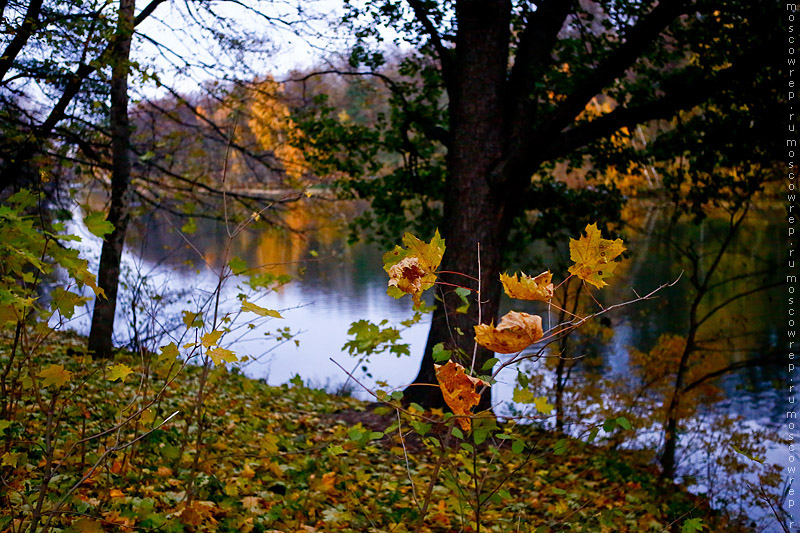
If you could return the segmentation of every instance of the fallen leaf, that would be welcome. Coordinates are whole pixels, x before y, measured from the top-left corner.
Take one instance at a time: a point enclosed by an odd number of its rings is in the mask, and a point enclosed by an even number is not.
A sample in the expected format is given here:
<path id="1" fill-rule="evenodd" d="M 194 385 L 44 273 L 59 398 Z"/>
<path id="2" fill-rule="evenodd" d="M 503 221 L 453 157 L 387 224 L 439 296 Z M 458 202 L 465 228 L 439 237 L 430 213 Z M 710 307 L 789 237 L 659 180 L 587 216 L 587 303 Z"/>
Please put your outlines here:
<path id="1" fill-rule="evenodd" d="M 330 472 L 323 474 L 321 482 L 324 492 L 331 492 L 335 491 L 336 473 L 334 472 Z"/>
<path id="2" fill-rule="evenodd" d="M 100 522 L 86 518 L 81 518 L 71 524 L 72 529 L 73 529 L 79 533 L 103 533 L 104 531 Z"/>
<path id="3" fill-rule="evenodd" d="M 0 465 L 6 466 L 16 467 L 20 458 L 22 454 L 18 453 L 7 452 L 0 458 L 1 460 Z"/>
<path id="4" fill-rule="evenodd" d="M 520 277 L 515 273 L 513 277 L 506 274 L 500 274 L 500 280 L 503 285 L 505 293 L 510 297 L 516 299 L 542 301 L 548 301 L 552 299 L 554 292 L 554 287 L 552 283 L 552 274 L 549 270 L 533 278 L 523 273 L 522 272 Z"/>
<path id="5" fill-rule="evenodd" d="M 521 312 L 511 311 L 502 317 L 496 328 L 490 324 L 482 324 L 474 326 L 476 342 L 482 346 L 497 353 L 509 354 L 519 352 L 543 337 L 542 321 L 541 317 Z"/>
<path id="6" fill-rule="evenodd" d="M 470 416 L 472 408 L 480 402 L 480 396 L 475 388 L 480 385 L 488 385 L 484 380 L 467 375 L 463 366 L 450 360 L 446 365 L 434 365 L 436 376 L 446 403 L 456 416 L 466 417 Z M 457 418 L 456 421 L 463 430 L 469 431 L 472 421 L 468 418 Z"/>
<path id="7" fill-rule="evenodd" d="M 610 277 L 614 272 L 618 263 L 612 261 L 626 249 L 621 239 L 611 240 L 603 239 L 596 224 L 592 224 L 585 227 L 586 236 L 581 236 L 579 240 L 570 239 L 570 258 L 575 264 L 567 269 L 570 273 L 599 288 L 607 285 L 604 279 Z"/>

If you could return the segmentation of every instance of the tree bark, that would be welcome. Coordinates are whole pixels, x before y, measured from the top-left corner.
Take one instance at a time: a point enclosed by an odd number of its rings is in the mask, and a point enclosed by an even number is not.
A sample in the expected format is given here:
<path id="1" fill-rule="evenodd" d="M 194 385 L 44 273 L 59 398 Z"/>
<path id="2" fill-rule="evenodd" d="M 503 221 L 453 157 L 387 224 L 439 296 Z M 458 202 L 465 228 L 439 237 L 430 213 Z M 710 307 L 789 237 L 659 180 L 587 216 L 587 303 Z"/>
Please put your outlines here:
<path id="1" fill-rule="evenodd" d="M 98 287 L 105 291 L 106 298 L 96 297 L 88 345 L 88 349 L 99 357 L 109 357 L 113 348 L 112 341 L 121 259 L 129 216 L 128 209 L 128 190 L 130 185 L 132 164 L 130 156 L 130 127 L 128 113 L 128 79 L 130 50 L 134 25 L 134 0 L 120 0 L 117 31 L 113 48 L 113 63 L 112 67 L 110 124 L 111 128 L 112 156 L 111 199 L 107 220 L 114 225 L 114 230 L 103 242 L 97 280 Z"/>
<path id="2" fill-rule="evenodd" d="M 470 278 L 480 279 L 480 314 L 474 298 L 466 313 L 456 313 L 461 301 L 450 285 L 438 284 L 436 291 L 441 300 L 437 302 L 426 347 L 418 376 L 405 392 L 405 399 L 430 407 L 443 407 L 443 400 L 435 378 L 432 348 L 439 343 L 463 350 L 461 364 L 470 367 L 474 346 L 474 325 L 496 321 L 500 294 L 499 276 L 503 251 L 513 218 L 507 196 L 490 179 L 506 148 L 503 130 L 503 97 L 507 72 L 511 3 L 503 0 L 461 2 L 457 4 L 458 29 L 449 98 L 451 142 L 447 158 L 447 196 L 444 202 L 443 236 L 446 242 L 446 249 L 440 269 L 445 272 L 460 272 L 470 277 L 446 273 L 439 276 L 442 282 L 478 290 L 478 283 Z M 478 346 L 476 361 L 477 370 L 492 356 L 492 352 Z M 477 409 L 481 410 L 490 408 L 490 393 L 488 388 Z M 478 253 L 480 244 L 480 268 Z"/>

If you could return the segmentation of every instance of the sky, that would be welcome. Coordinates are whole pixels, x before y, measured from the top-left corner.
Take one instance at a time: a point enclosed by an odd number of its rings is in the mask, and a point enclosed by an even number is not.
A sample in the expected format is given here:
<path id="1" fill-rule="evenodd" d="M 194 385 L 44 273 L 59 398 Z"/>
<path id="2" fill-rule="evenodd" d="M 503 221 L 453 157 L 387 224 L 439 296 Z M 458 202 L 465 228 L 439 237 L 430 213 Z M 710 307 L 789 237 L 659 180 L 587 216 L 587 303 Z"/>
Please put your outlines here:
<path id="1" fill-rule="evenodd" d="M 243 0 L 212 2 L 209 10 L 198 10 L 188 2 L 166 2 L 138 27 L 133 55 L 142 65 L 150 65 L 162 82 L 182 93 L 191 92 L 204 82 L 234 78 L 245 79 L 270 74 L 280 81 L 294 68 L 308 68 L 317 64 L 325 57 L 330 57 L 338 50 L 345 50 L 347 42 L 345 32 L 336 31 L 335 24 L 342 16 L 342 5 L 340 0 L 306 0 L 272 1 Z M 153 98 L 167 93 L 150 80 L 144 80 L 141 98 Z M 224 39 L 214 38 L 214 30 L 228 37 Z M 139 9 L 145 4 L 139 2 Z"/>

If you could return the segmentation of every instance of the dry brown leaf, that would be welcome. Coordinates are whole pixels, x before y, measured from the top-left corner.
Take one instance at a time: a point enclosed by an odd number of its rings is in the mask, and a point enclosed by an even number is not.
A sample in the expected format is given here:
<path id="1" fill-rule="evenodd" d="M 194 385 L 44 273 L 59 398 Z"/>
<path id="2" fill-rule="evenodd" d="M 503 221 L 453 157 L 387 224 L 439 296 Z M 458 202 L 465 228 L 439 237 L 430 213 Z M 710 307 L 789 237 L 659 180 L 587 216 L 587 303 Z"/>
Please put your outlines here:
<path id="1" fill-rule="evenodd" d="M 500 274 L 500 280 L 503 285 L 505 293 L 510 297 L 516 299 L 542 301 L 548 301 L 552 299 L 554 292 L 554 287 L 552 283 L 552 273 L 548 270 L 533 278 L 523 273 L 522 272 L 520 277 L 515 273 L 512 277 L 505 274 Z"/>
<path id="2" fill-rule="evenodd" d="M 407 257 L 391 267 L 388 272 L 390 277 L 389 286 L 393 286 L 405 293 L 414 294 L 422 291 L 422 282 L 426 274 L 417 257 Z"/>
<path id="3" fill-rule="evenodd" d="M 486 348 L 497 353 L 507 354 L 520 352 L 525 348 L 541 339 L 543 335 L 542 322 L 541 317 L 521 312 L 511 311 L 502 317 L 496 328 L 490 324 L 475 325 L 475 339 L 477 343 Z"/>
<path id="4" fill-rule="evenodd" d="M 450 360 L 444 365 L 434 365 L 437 379 L 445 401 L 456 416 L 469 417 L 472 413 L 472 408 L 479 404 L 480 396 L 476 390 L 479 385 L 489 385 L 482 380 L 467 375 L 463 366 Z M 472 421 L 468 418 L 457 418 L 456 421 L 463 430 L 469 431 Z"/>

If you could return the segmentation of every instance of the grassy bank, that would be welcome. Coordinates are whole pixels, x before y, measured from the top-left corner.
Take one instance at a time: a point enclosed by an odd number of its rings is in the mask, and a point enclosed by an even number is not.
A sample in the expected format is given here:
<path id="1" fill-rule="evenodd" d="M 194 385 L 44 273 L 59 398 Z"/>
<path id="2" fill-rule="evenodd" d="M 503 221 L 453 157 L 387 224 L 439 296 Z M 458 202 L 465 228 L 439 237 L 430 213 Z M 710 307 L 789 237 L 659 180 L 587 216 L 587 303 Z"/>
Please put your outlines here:
<path id="1" fill-rule="evenodd" d="M 696 531 L 745 531 L 678 487 L 660 485 L 646 454 L 609 451 L 572 440 L 559 456 L 553 451 L 558 439 L 547 433 L 516 427 L 525 448 L 512 451 L 512 439 L 489 439 L 477 446 L 445 436 L 446 426 L 433 423 L 427 429 L 437 440 L 421 439 L 404 422 L 384 434 L 387 425 L 399 419 L 397 411 L 379 412 L 364 402 L 307 388 L 298 380 L 275 388 L 218 366 L 209 372 L 201 399 L 198 395 L 203 369 L 151 354 L 121 354 L 113 361 L 97 361 L 83 355 L 83 338 L 61 334 L 40 350 L 37 358 L 9 365 L 8 338 L 0 346 L 3 368 L 11 368 L 6 378 L 5 418 L 2 422 L 2 509 L 0 531 L 17 531 L 30 526 L 30 516 L 39 508 L 40 526 L 56 531 L 98 532 L 103 531 L 241 531 L 245 532 L 372 531 Z M 479 529 L 472 506 L 476 487 L 481 495 Z M 67 374 L 55 375 L 51 365 L 60 365 Z M 120 363 L 134 371 L 123 378 Z"/>

